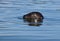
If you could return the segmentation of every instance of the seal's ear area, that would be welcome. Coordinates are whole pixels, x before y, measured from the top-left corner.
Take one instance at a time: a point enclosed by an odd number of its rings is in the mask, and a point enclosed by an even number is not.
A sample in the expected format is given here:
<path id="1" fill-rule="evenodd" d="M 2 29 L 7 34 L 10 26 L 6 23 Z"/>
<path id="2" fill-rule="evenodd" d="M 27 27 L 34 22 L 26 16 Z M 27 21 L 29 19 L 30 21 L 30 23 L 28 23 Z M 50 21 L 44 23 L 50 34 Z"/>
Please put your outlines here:
<path id="1" fill-rule="evenodd" d="M 42 18 L 43 19 L 44 19 L 44 15 L 43 17 L 42 13 L 38 12 L 37 14 L 39 14 Z"/>
<path id="2" fill-rule="evenodd" d="M 42 17 L 40 18 L 44 19 L 44 18 L 41 14 Z"/>
<path id="3" fill-rule="evenodd" d="M 31 14 L 29 13 L 25 15 L 24 14 L 23 19 L 25 19 L 31 16 Z"/>
<path id="4" fill-rule="evenodd" d="M 24 20 L 26 17 L 26 15 L 24 15 L 23 18 Z"/>

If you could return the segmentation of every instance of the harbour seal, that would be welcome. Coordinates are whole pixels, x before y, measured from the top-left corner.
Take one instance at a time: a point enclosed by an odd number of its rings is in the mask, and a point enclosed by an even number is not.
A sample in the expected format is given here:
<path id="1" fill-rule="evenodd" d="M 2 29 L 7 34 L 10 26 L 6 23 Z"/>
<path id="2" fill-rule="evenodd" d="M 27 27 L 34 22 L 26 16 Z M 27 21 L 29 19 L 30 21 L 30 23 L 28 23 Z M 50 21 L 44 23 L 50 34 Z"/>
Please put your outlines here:
<path id="1" fill-rule="evenodd" d="M 39 12 L 31 12 L 23 16 L 24 21 L 26 21 L 31 24 L 28 25 L 37 26 L 38 26 L 38 23 L 42 23 L 44 18 L 43 15 Z"/>

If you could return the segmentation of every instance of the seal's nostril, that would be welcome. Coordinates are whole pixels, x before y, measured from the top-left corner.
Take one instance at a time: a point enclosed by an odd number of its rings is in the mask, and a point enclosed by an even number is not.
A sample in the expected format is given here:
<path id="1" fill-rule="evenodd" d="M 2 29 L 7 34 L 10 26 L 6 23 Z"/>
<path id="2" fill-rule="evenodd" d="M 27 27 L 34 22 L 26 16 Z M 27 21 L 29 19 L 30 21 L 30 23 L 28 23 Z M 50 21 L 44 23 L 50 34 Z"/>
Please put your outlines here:
<path id="1" fill-rule="evenodd" d="M 35 20 L 35 23 L 39 23 L 38 22 L 35 18 L 34 22 Z"/>

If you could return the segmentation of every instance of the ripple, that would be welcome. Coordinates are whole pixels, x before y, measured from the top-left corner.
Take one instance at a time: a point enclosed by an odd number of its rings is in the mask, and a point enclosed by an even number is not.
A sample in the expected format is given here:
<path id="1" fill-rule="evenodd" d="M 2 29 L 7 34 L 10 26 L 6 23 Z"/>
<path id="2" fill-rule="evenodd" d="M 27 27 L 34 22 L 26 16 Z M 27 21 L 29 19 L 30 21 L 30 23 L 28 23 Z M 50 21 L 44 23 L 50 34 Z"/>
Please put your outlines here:
<path id="1" fill-rule="evenodd" d="M 21 8 L 19 7 L 1 7 L 0 5 L 0 8 Z"/>
<path id="2" fill-rule="evenodd" d="M 0 4 L 5 5 L 10 4 L 8 3 L 0 3 Z"/>
<path id="3" fill-rule="evenodd" d="M 0 27 L 1 30 L 3 30 L 1 28 L 9 28 L 7 27 Z"/>
<path id="4" fill-rule="evenodd" d="M 58 18 L 46 18 L 47 20 L 52 21 L 58 21 L 56 22 L 60 21 L 60 19 Z"/>
<path id="5" fill-rule="evenodd" d="M 2 22 L 7 22 L 5 21 L 0 20 L 0 24 Z"/>

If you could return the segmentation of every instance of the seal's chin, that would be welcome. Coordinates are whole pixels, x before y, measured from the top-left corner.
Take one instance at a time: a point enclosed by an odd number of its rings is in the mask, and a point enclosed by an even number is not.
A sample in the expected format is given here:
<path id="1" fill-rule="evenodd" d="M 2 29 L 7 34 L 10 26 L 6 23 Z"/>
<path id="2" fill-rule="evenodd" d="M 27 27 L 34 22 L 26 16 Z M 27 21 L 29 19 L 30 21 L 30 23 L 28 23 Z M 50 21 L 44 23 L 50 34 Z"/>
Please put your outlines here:
<path id="1" fill-rule="evenodd" d="M 39 26 L 43 24 L 33 23 L 31 25 L 31 23 L 27 25 L 32 26 Z"/>
<path id="2" fill-rule="evenodd" d="M 35 19 L 34 22 L 37 23 L 37 19 Z"/>

